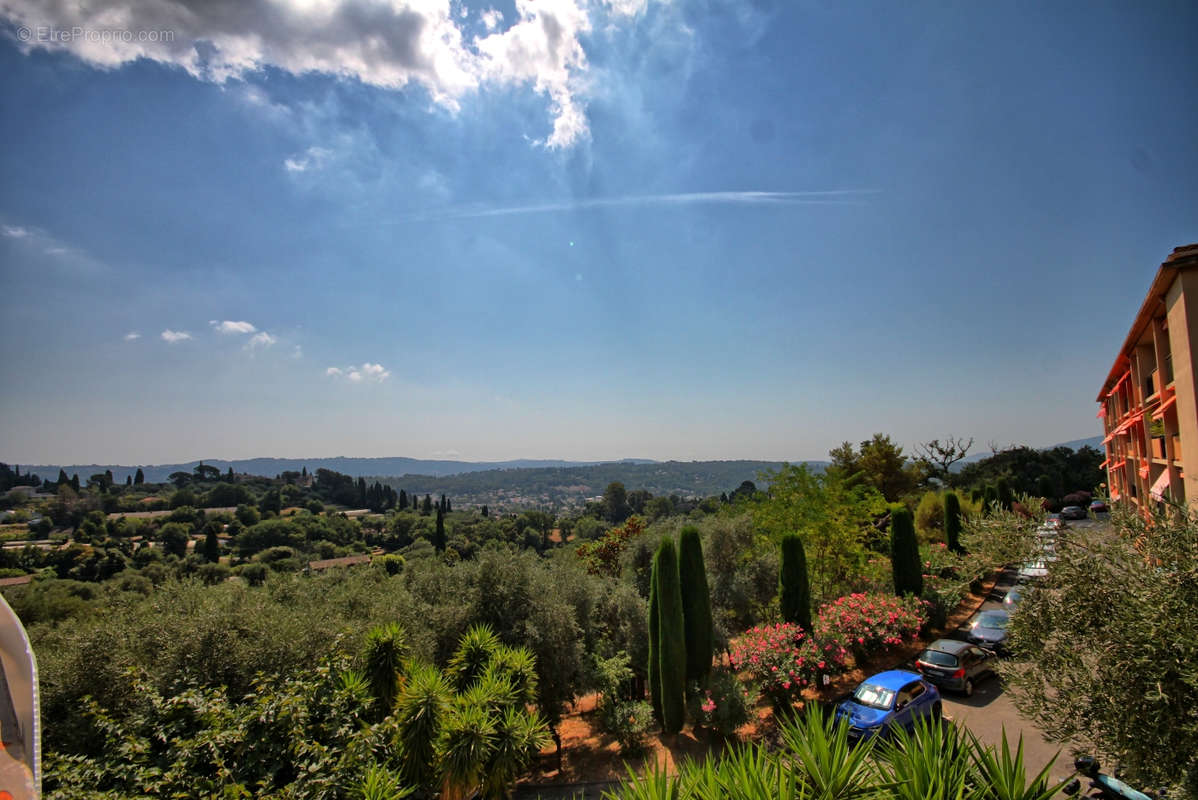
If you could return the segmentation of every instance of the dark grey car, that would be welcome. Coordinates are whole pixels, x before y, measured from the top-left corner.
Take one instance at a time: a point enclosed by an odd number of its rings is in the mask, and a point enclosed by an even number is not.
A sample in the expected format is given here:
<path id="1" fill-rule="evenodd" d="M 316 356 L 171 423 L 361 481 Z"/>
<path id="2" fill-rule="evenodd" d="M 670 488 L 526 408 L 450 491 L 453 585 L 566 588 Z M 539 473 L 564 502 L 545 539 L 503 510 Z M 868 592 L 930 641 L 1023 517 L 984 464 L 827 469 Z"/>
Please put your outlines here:
<path id="1" fill-rule="evenodd" d="M 1005 646 L 1008 634 L 1007 630 L 1010 620 L 1009 612 L 1002 610 L 988 610 L 978 612 L 971 618 L 966 635 L 968 640 L 984 647 L 1002 651 Z"/>
<path id="2" fill-rule="evenodd" d="M 934 642 L 918 655 L 916 662 L 917 669 L 926 680 L 939 686 L 963 693 L 967 697 L 973 694 L 975 683 L 984 676 L 994 674 L 997 657 L 994 652 L 986 650 L 971 643 L 948 639 L 941 639 Z"/>

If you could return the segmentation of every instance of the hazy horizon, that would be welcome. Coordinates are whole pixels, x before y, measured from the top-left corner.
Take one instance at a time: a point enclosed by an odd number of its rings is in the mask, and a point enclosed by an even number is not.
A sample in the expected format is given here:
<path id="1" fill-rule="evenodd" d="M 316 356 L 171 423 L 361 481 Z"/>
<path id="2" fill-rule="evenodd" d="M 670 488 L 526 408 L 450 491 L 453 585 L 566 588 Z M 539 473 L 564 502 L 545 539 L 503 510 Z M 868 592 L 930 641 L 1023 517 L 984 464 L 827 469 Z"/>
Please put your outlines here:
<path id="1" fill-rule="evenodd" d="M 1174 247 L 1198 240 L 1198 58 L 1188 38 L 1198 21 L 1194 4 L 1026 3 L 932 7 L 766 0 L 718 5 L 701 0 L 411 0 L 249 1 L 225 8 L 180 0 L 102 0 L 82 5 L 13 0 L 0 16 L 0 221 L 1 451 L 17 463 L 174 463 L 181 452 L 233 459 L 332 452 L 469 460 L 825 460 L 831 447 L 884 432 L 905 448 L 950 434 L 1001 444 L 1082 440 L 1101 431 L 1094 400 L 1158 266 Z"/>

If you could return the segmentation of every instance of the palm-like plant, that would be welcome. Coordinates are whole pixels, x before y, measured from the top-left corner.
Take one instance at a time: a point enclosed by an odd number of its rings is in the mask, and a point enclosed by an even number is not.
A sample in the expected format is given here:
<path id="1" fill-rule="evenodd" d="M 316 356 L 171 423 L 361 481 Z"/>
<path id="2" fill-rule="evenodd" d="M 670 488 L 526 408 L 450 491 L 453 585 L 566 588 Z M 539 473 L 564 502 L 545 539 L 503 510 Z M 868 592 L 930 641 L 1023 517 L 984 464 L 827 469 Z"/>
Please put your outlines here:
<path id="1" fill-rule="evenodd" d="M 397 748 L 403 757 L 403 777 L 409 783 L 419 785 L 430 784 L 434 776 L 434 745 L 438 738 L 441 723 L 448 713 L 452 690 L 450 684 L 439 670 L 428 664 L 418 664 L 409 670 L 408 678 L 397 699 L 395 715 Z"/>
<path id="2" fill-rule="evenodd" d="M 803 796 L 818 800 L 850 800 L 875 796 L 882 790 L 889 788 L 889 784 L 882 780 L 870 756 L 873 750 L 872 738 L 850 747 L 847 722 L 823 711 L 818 705 L 811 705 L 801 717 L 784 720 L 781 726 L 782 740 L 787 753 L 794 761 L 798 779 L 806 792 Z"/>
<path id="3" fill-rule="evenodd" d="M 444 794 L 450 798 L 466 797 L 481 786 L 497 737 L 497 728 L 494 720 L 487 708 L 474 705 L 460 697 L 452 704 L 450 712 L 443 719 L 436 745 L 436 762 L 443 782 Z"/>
<path id="4" fill-rule="evenodd" d="M 891 739 L 881 747 L 881 771 L 893 785 L 894 800 L 972 800 L 977 797 L 977 783 L 973 767 L 971 742 L 960 728 L 940 721 L 919 718 L 910 734 L 901 729 L 894 732 Z"/>
<path id="5" fill-rule="evenodd" d="M 528 766 L 534 756 L 549 740 L 548 729 L 543 720 L 535 713 L 519 707 L 511 706 L 505 710 L 496 727 L 496 734 L 486 768 L 482 795 L 487 798 L 502 798 L 508 796 L 508 789 Z"/>
<path id="6" fill-rule="evenodd" d="M 1004 727 L 1002 734 L 1002 744 L 998 750 L 984 745 L 971 732 L 973 762 L 977 775 L 979 790 L 977 797 L 981 800 L 1047 800 L 1057 794 L 1064 783 L 1049 783 L 1049 772 L 1056 759 L 1055 755 L 1034 778 L 1028 780 L 1024 764 L 1022 735 L 1018 738 L 1016 752 L 1012 754 Z"/>
<path id="7" fill-rule="evenodd" d="M 457 650 L 449 662 L 448 669 L 458 691 L 466 690 L 484 671 L 501 644 L 496 634 L 486 625 L 475 625 L 470 628 L 462 638 Z"/>
<path id="8" fill-rule="evenodd" d="M 495 652 L 489 668 L 500 672 L 509 680 L 519 702 L 525 704 L 536 703 L 538 680 L 535 657 L 528 649 L 500 646 Z"/>
<path id="9" fill-rule="evenodd" d="M 368 680 L 375 703 L 378 719 L 383 718 L 392 712 L 399 687 L 399 678 L 406 647 L 406 633 L 398 623 L 393 622 L 372 628 L 367 635 L 364 648 L 365 673 Z"/>
<path id="10" fill-rule="evenodd" d="M 369 767 L 358 785 L 354 788 L 351 796 L 356 800 L 402 800 L 412 794 L 412 789 L 403 785 L 398 776 L 381 766 L 374 764 Z"/>

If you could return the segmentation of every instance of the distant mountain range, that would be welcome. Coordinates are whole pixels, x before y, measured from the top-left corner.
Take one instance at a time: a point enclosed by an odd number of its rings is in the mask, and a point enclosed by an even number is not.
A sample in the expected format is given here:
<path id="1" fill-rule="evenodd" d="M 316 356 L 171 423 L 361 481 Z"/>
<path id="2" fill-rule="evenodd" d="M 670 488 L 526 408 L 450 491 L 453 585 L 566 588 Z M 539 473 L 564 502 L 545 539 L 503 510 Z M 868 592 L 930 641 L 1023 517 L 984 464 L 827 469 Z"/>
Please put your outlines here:
<path id="1" fill-rule="evenodd" d="M 495 462 L 472 462 L 448 460 L 427 460 L 403 457 L 363 458 L 333 457 L 304 459 L 260 458 L 237 460 L 207 459 L 171 464 L 149 465 L 20 465 L 23 473 L 31 472 L 45 479 L 55 480 L 60 468 L 69 475 L 78 474 L 84 481 L 91 475 L 111 470 L 115 481 L 123 483 L 127 475 L 134 475 L 140 467 L 147 482 L 165 482 L 174 471 L 192 472 L 199 463 L 218 468 L 224 474 L 231 466 L 235 473 L 273 477 L 286 471 L 300 471 L 305 468 L 311 473 L 320 468 L 332 470 L 355 477 L 376 476 L 400 476 L 414 474 L 440 477 L 481 471 L 560 467 L 576 467 L 603 464 L 647 464 L 656 462 L 648 459 L 627 459 L 611 462 L 520 459 Z"/>
<path id="2" fill-rule="evenodd" d="M 202 463 L 226 472 L 231 466 L 234 472 L 271 477 L 286 471 L 329 469 L 355 477 L 398 478 L 408 476 L 439 478 L 491 471 L 569 469 L 592 467 L 605 467 L 601 472 L 606 476 L 618 474 L 620 466 L 629 467 L 628 488 L 636 487 L 635 478 L 651 474 L 633 467 L 658 464 L 671 466 L 671 471 L 690 466 L 693 472 L 714 472 L 721 482 L 743 473 L 743 480 L 755 480 L 757 471 L 780 468 L 782 461 L 731 461 L 661 462 L 650 459 L 631 458 L 614 461 L 583 461 L 523 459 L 487 462 L 471 462 L 456 460 L 430 460 L 401 457 L 368 458 L 334 457 L 302 459 L 260 458 L 239 460 L 203 459 Z M 201 460 L 180 463 L 153 465 L 78 464 L 70 465 L 20 465 L 23 473 L 33 472 L 44 479 L 54 480 L 61 468 L 69 475 L 78 474 L 84 481 L 91 475 L 111 470 L 116 481 L 121 483 L 140 468 L 147 482 L 164 482 L 174 471 L 192 472 Z M 1102 436 L 1096 436 L 1055 445 L 1078 449 L 1084 446 L 1102 448 Z M 990 456 L 990 452 L 984 450 L 972 454 L 959 464 L 974 462 Z M 694 474 L 688 474 L 692 490 L 710 483 Z M 827 465 L 825 461 L 796 461 L 791 463 L 806 463 L 817 470 Z M 504 476 L 503 483 L 511 484 L 511 476 Z"/>

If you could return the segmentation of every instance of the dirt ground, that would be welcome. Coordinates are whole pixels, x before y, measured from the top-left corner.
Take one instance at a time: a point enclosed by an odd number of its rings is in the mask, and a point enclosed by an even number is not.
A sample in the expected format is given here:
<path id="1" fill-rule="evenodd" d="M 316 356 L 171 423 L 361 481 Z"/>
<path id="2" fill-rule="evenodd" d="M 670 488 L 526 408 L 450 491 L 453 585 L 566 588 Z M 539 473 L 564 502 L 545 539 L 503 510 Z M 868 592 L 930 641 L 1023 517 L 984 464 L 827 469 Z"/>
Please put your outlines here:
<path id="1" fill-rule="evenodd" d="M 598 731 L 595 718 L 597 695 L 591 694 L 578 699 L 559 724 L 562 746 L 560 770 L 555 748 L 552 743 L 542 751 L 532 773 L 520 785 L 527 788 L 596 783 L 623 779 L 630 769 L 636 770 L 655 763 L 673 774 L 681 761 L 689 760 L 701 761 L 709 755 L 717 755 L 729 744 L 720 735 L 706 730 L 685 729 L 676 736 L 668 737 L 660 734 L 649 737 L 645 755 L 629 758 L 620 753 L 618 745 L 611 737 Z M 932 632 L 926 638 L 889 651 L 838 677 L 820 692 L 811 691 L 806 700 L 831 702 L 846 694 L 868 675 L 909 661 L 930 641 L 941 633 L 954 631 L 967 620 L 985 600 L 994 585 L 997 574 L 987 580 L 980 593 L 971 593 L 963 599 L 942 629 Z M 773 711 L 764 700 L 757 709 L 757 721 L 738 729 L 736 740 L 751 740 L 768 733 L 773 727 Z"/>

